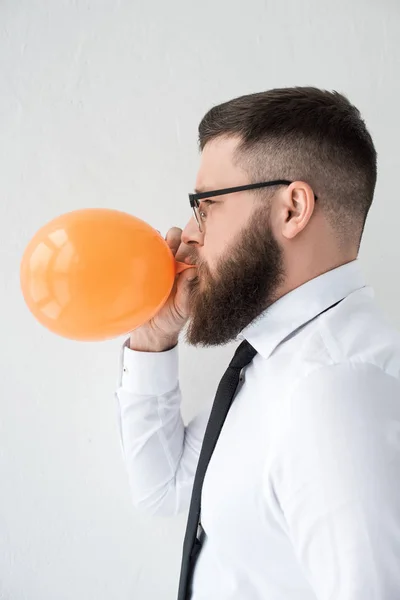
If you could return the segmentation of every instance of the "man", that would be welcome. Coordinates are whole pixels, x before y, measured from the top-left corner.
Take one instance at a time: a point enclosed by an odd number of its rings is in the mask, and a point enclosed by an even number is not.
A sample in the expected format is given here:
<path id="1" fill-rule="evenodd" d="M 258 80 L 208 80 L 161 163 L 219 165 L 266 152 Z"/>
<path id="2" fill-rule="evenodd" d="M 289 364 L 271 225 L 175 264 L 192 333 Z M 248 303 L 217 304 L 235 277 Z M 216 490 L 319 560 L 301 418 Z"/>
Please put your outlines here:
<path id="1" fill-rule="evenodd" d="M 122 442 L 135 505 L 156 514 L 173 515 L 188 508 L 193 493 L 183 554 L 179 600 L 393 600 L 400 597 L 400 336 L 386 321 L 375 302 L 373 289 L 366 285 L 357 258 L 365 222 L 372 201 L 376 180 L 376 151 L 359 111 L 342 95 L 312 88 L 289 88 L 243 96 L 210 109 L 198 126 L 202 154 L 195 195 L 189 195 L 195 214 L 182 232 L 174 227 L 166 238 L 177 258 L 195 266 L 179 275 L 167 304 L 149 323 L 133 332 L 123 351 L 124 370 L 117 394 L 120 406 Z M 248 358 L 226 372 L 232 388 L 232 371 L 241 371 L 241 379 L 231 399 L 222 380 L 212 410 L 226 402 L 232 402 L 218 429 L 214 412 L 204 435 L 209 409 L 184 427 L 180 411 L 181 398 L 178 377 L 178 334 L 187 322 L 186 341 L 195 346 L 212 346 L 240 340 Z M 217 444 L 210 450 L 213 426 Z M 191 533 L 200 521 L 198 539 Z"/>

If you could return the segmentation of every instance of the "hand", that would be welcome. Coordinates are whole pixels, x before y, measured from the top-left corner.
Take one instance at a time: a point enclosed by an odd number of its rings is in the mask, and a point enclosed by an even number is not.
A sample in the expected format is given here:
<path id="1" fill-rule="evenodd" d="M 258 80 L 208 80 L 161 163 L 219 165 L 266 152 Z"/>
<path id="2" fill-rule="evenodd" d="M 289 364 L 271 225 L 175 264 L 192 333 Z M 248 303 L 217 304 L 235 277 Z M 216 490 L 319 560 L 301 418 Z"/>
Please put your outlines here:
<path id="1" fill-rule="evenodd" d="M 135 350 L 144 351 L 160 351 L 164 350 L 168 347 L 173 347 L 177 343 L 180 332 L 188 320 L 189 314 L 188 298 L 189 292 L 188 280 L 196 276 L 196 268 L 192 268 L 184 271 L 177 275 L 169 297 L 158 313 L 154 317 L 131 333 L 130 347 Z M 165 239 L 173 254 L 176 260 L 183 262 L 190 256 L 190 247 L 181 241 L 182 229 L 173 226 L 168 232 Z"/>

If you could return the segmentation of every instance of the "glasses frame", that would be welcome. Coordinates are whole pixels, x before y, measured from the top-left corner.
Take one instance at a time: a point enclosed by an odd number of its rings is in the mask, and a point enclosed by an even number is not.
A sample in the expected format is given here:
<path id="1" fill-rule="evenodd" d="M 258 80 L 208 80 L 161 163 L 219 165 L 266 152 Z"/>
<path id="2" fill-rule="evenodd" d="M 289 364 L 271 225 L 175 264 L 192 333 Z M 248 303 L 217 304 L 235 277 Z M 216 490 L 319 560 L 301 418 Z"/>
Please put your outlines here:
<path id="1" fill-rule="evenodd" d="M 283 180 L 275 180 L 271 181 L 257 183 L 221 189 L 198 193 L 188 193 L 191 208 L 193 209 L 195 216 L 201 232 L 201 224 L 196 210 L 199 208 L 201 200 L 232 193 L 263 188 L 268 187 L 282 185 L 290 185 L 293 181 Z M 314 194 L 315 201 L 319 198 Z"/>

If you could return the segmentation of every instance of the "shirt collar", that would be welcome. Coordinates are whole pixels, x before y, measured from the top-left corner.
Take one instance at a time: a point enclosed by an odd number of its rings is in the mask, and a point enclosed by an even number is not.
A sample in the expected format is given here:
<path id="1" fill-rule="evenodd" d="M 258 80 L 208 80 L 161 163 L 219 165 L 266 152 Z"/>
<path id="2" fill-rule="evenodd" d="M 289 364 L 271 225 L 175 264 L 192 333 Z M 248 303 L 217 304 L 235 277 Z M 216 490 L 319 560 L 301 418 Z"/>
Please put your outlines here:
<path id="1" fill-rule="evenodd" d="M 238 340 L 246 339 L 257 351 L 263 358 L 268 358 L 279 344 L 294 331 L 334 303 L 344 298 L 353 292 L 366 286 L 365 280 L 359 264 L 359 258 L 333 269 L 308 281 L 280 298 L 239 333 Z"/>

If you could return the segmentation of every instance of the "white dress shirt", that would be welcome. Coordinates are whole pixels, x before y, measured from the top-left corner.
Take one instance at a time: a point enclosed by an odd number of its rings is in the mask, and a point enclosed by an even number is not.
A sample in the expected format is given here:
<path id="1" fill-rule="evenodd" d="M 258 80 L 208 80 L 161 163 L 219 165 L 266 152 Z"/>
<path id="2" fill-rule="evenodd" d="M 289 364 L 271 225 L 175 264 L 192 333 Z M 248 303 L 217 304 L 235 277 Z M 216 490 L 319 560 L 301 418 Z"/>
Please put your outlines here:
<path id="1" fill-rule="evenodd" d="M 207 536 L 195 570 L 193 600 L 400 600 L 400 335 L 387 321 L 374 300 L 373 288 L 365 285 L 358 259 L 313 279 L 278 300 L 239 335 L 240 340 L 247 339 L 258 352 L 251 364 L 242 371 L 244 378 L 237 391 L 207 471 L 202 491 L 202 524 Z M 120 385 L 117 391 L 121 439 L 135 506 L 160 515 L 173 515 L 188 509 L 193 481 L 209 409 L 202 413 L 185 427 L 180 412 L 181 396 L 178 377 L 178 346 L 163 353 L 143 353 L 124 348 Z M 317 318 L 318 313 L 343 298 L 342 302 Z"/>

